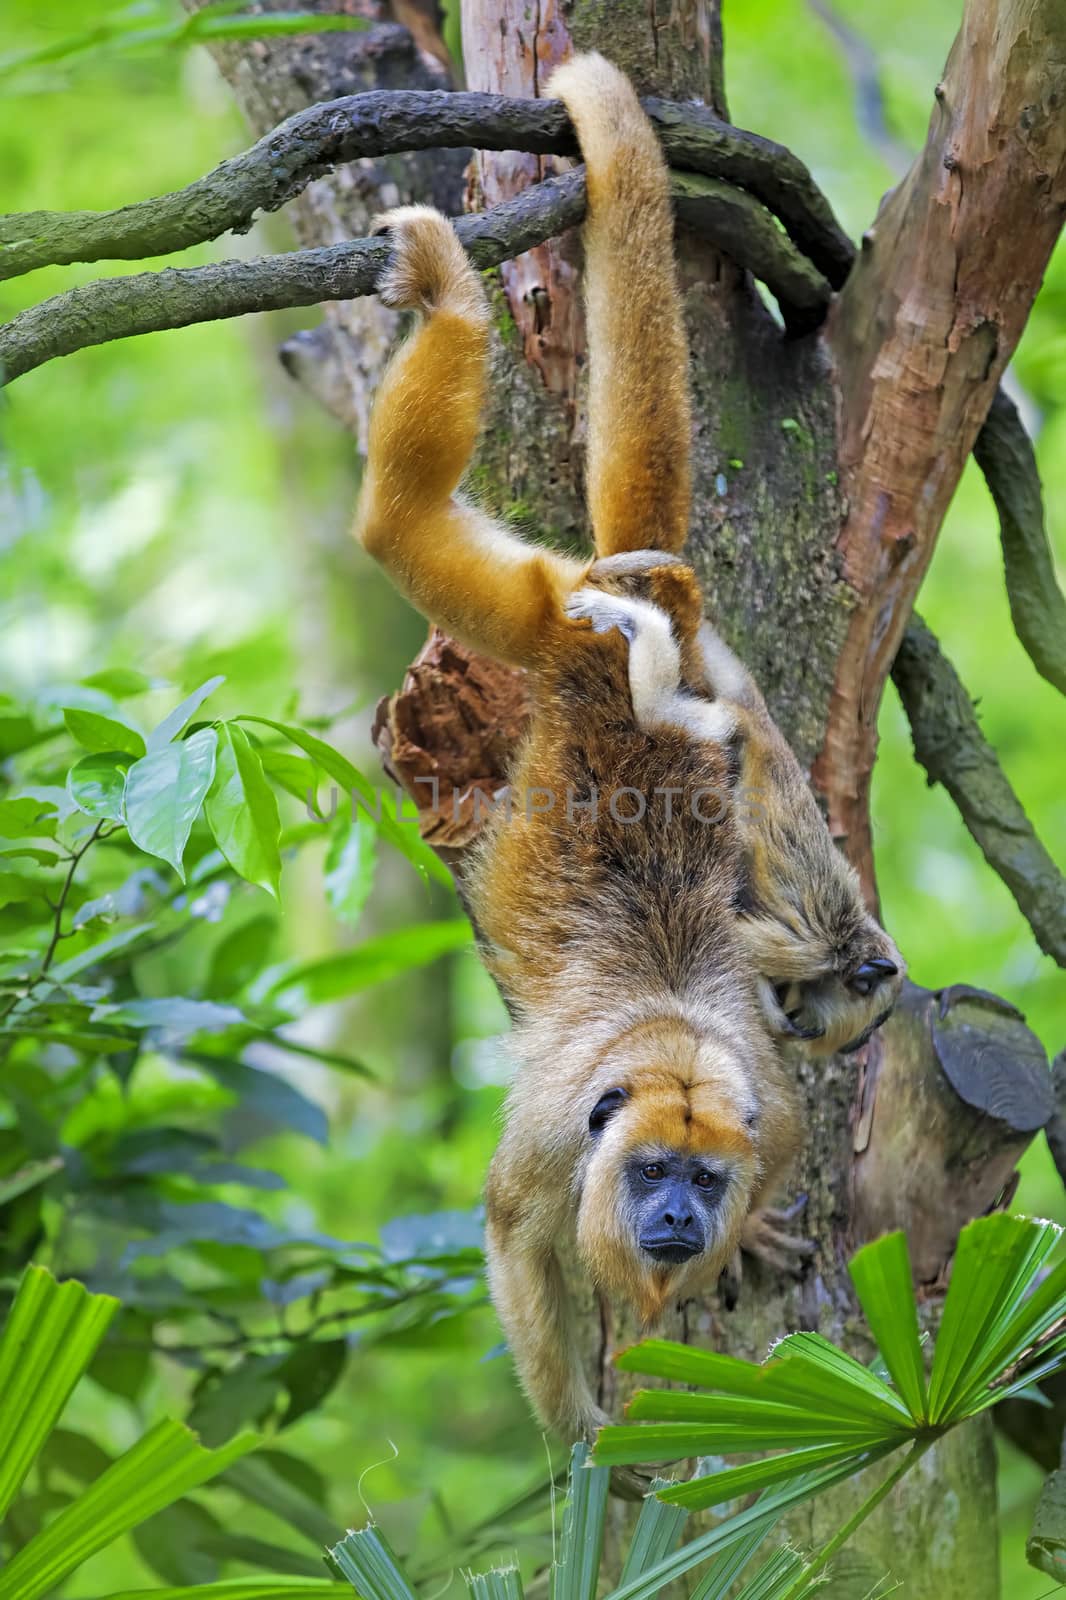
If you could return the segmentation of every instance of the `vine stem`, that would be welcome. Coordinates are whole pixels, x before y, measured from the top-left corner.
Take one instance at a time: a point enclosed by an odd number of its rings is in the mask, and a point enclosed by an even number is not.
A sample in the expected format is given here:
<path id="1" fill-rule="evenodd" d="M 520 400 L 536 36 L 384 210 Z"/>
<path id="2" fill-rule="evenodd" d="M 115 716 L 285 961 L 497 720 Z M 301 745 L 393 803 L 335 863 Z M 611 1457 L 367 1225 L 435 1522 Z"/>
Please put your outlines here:
<path id="1" fill-rule="evenodd" d="M 813 1576 L 823 1568 L 899 1482 L 931 1447 L 934 1439 L 915 1440 L 911 1449 L 829 1541 L 822 1547 L 805 1568 L 797 1583 L 787 1591 L 784 1600 L 800 1600 Z"/>
<path id="2" fill-rule="evenodd" d="M 83 857 L 100 836 L 105 826 L 105 821 L 101 820 L 96 825 L 83 845 L 70 854 L 68 870 L 55 906 L 52 934 L 39 970 L 32 979 L 23 995 L 16 994 L 0 1015 L 1 1022 L 13 1011 L 21 1000 L 29 997 L 40 984 L 49 970 L 62 936 L 62 918 L 77 869 Z"/>

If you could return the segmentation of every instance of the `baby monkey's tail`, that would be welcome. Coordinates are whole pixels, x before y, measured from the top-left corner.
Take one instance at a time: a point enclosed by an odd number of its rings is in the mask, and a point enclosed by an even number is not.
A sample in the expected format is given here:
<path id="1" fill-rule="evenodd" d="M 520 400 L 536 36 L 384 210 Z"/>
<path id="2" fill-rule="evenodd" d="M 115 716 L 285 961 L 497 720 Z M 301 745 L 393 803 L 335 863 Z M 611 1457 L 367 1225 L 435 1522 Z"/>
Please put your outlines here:
<path id="1" fill-rule="evenodd" d="M 555 72 L 549 89 L 564 102 L 576 130 L 587 169 L 588 213 L 584 227 L 586 293 L 590 363 L 588 473 L 589 504 L 598 556 L 652 548 L 679 553 L 687 535 L 690 495 L 690 414 L 686 347 L 676 275 L 668 171 L 655 134 L 627 77 L 597 53 L 575 56 Z"/>

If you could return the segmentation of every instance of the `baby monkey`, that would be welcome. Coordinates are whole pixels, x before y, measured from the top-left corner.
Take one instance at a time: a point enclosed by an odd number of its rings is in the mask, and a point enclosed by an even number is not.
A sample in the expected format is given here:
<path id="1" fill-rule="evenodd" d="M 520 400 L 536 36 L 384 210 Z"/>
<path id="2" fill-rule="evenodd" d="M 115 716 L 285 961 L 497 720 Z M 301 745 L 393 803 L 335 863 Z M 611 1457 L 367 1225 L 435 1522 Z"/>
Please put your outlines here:
<path id="1" fill-rule="evenodd" d="M 579 56 L 552 80 L 575 125 L 587 167 L 586 282 L 590 355 L 588 493 L 597 560 L 581 561 L 526 544 L 457 494 L 475 440 L 486 381 L 490 317 L 484 291 L 446 219 L 426 207 L 399 208 L 380 219 L 394 247 L 381 298 L 422 313 L 419 327 L 389 366 L 375 405 L 356 532 L 424 615 L 470 645 L 529 671 L 531 726 L 511 772 L 510 805 L 490 818 L 463 881 L 484 958 L 510 1007 L 517 1072 L 486 1190 L 489 1281 L 522 1381 L 541 1418 L 571 1437 L 591 1434 L 604 1419 L 580 1363 L 560 1253 L 568 1240 L 599 1291 L 629 1301 L 650 1325 L 670 1303 L 713 1283 L 744 1237 L 768 1238 L 763 1204 L 785 1175 L 802 1136 L 795 1090 L 775 1038 L 800 1038 L 825 1049 L 861 1038 L 890 1006 L 902 962 L 863 908 L 854 877 L 836 852 L 799 769 L 742 666 L 702 623 L 702 597 L 691 570 L 676 560 L 688 528 L 690 426 L 686 347 L 675 275 L 668 175 L 655 137 L 626 78 L 599 55 Z M 734 803 L 745 784 L 761 804 Z"/>

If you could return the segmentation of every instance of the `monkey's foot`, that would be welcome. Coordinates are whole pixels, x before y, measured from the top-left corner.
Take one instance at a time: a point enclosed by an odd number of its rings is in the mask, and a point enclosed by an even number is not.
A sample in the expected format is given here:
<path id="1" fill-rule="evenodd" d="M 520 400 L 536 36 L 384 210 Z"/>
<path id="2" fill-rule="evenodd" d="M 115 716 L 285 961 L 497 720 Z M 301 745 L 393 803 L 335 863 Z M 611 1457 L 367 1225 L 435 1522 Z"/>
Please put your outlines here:
<path id="1" fill-rule="evenodd" d="M 642 612 L 647 609 L 644 604 L 587 587 L 574 591 L 565 602 L 566 615 L 575 620 L 589 620 L 595 633 L 605 633 L 616 627 L 631 644 L 635 638 L 642 620 Z"/>
<path id="2" fill-rule="evenodd" d="M 786 1209 L 759 1208 L 749 1213 L 742 1230 L 740 1249 L 777 1271 L 799 1277 L 803 1260 L 811 1256 L 816 1250 L 815 1242 L 788 1230 L 805 1209 L 808 1198 L 803 1194 Z"/>
<path id="3" fill-rule="evenodd" d="M 383 303 L 394 309 L 419 308 L 426 314 L 445 309 L 481 326 L 488 324 L 489 310 L 480 281 L 469 261 L 449 220 L 434 208 L 422 205 L 407 205 L 382 213 L 373 220 L 371 233 L 387 236 L 392 248 L 390 262 L 377 283 L 377 292 Z"/>

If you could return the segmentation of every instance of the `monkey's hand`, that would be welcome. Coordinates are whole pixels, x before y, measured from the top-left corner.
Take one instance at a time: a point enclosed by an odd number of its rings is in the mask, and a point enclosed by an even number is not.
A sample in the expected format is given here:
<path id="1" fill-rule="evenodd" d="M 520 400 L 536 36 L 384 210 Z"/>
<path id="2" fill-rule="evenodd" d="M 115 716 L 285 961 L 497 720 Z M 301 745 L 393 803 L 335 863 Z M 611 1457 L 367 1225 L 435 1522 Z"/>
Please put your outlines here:
<path id="1" fill-rule="evenodd" d="M 806 1195 L 801 1195 L 786 1209 L 758 1208 L 748 1214 L 741 1233 L 740 1252 L 747 1253 L 778 1272 L 799 1276 L 803 1261 L 815 1252 L 816 1246 L 813 1241 L 790 1231 L 792 1225 L 804 1211 L 807 1201 Z"/>
<path id="2" fill-rule="evenodd" d="M 479 277 L 466 256 L 449 220 L 432 207 L 412 204 L 387 211 L 374 219 L 372 233 L 387 236 L 392 246 L 392 259 L 376 290 L 382 302 L 394 309 L 419 309 L 427 314 L 445 310 L 488 325 L 489 310 Z"/>

